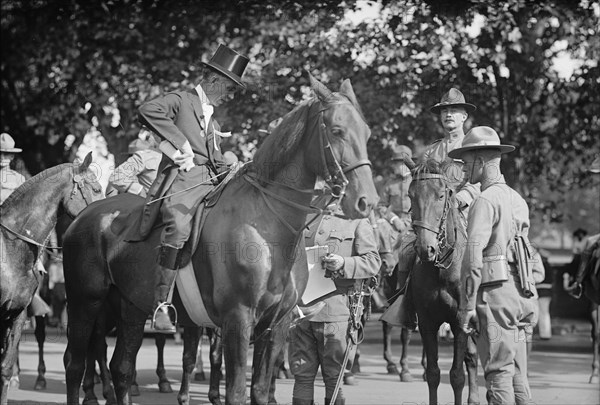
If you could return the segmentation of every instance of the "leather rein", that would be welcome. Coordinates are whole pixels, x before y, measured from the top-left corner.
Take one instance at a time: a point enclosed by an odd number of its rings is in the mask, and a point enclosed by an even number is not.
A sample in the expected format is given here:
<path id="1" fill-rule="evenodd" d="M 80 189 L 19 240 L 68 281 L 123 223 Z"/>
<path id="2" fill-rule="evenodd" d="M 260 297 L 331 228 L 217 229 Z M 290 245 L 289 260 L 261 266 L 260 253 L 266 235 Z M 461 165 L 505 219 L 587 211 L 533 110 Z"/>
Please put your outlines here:
<path id="1" fill-rule="evenodd" d="M 436 234 L 437 238 L 438 247 L 434 264 L 437 267 L 441 269 L 446 270 L 453 264 L 453 255 L 456 242 L 456 238 L 452 245 L 448 245 L 446 224 L 448 214 L 450 207 L 450 189 L 445 181 L 445 176 L 441 174 L 420 174 L 415 176 L 412 181 L 422 181 L 438 179 L 444 180 L 445 188 L 444 192 L 445 198 L 443 212 L 438 224 L 434 226 L 425 221 L 418 219 L 412 221 L 412 226 L 427 230 Z M 450 262 L 446 265 L 443 264 L 449 258 L 451 258 Z M 445 250 L 445 252 L 440 258 L 439 253 Z"/>

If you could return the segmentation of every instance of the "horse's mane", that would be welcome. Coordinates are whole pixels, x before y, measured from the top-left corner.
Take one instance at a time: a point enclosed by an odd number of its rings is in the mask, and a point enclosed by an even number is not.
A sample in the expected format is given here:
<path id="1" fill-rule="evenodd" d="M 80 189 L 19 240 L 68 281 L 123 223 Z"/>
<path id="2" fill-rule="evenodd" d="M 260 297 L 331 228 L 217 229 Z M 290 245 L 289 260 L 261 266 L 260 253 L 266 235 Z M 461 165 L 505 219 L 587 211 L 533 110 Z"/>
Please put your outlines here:
<path id="1" fill-rule="evenodd" d="M 428 159 L 414 167 L 412 171 L 412 176 L 416 176 L 420 174 L 442 174 L 442 165 L 437 161 L 433 159 Z"/>
<path id="2" fill-rule="evenodd" d="M 10 195 L 2 204 L 3 208 L 8 208 L 13 205 L 15 201 L 20 200 L 22 195 L 27 193 L 35 186 L 40 182 L 50 179 L 56 178 L 55 176 L 61 171 L 67 168 L 75 166 L 75 163 L 65 163 L 50 168 L 43 171 L 37 174 L 29 179 L 14 191 Z"/>

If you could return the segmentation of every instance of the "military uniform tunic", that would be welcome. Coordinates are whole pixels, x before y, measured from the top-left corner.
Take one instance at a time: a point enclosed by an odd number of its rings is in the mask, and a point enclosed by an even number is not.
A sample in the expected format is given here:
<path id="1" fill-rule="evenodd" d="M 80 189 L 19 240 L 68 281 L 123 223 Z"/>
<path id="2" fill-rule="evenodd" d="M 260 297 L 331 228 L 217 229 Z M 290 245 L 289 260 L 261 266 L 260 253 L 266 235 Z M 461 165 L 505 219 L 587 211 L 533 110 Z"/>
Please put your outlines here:
<path id="1" fill-rule="evenodd" d="M 461 283 L 463 287 L 460 305 L 461 312 L 476 309 L 480 325 L 480 333 L 477 344 L 486 380 L 488 403 L 515 403 L 515 395 L 521 395 L 528 390 L 526 375 L 525 328 L 537 321 L 537 304 L 535 299 L 526 298 L 521 290 L 517 269 L 515 265 L 516 259 L 512 242 L 517 233 L 527 235 L 529 227 L 529 211 L 526 203 L 516 191 L 506 185 L 503 176 L 500 181 L 486 187 L 475 201 L 469 213 L 467 234 L 468 240 L 463 259 Z M 508 266 L 509 274 L 507 281 L 489 285 L 481 285 L 483 272 L 490 267 L 497 271 L 500 266 Z"/>
<path id="2" fill-rule="evenodd" d="M 162 157 L 161 153 L 153 150 L 142 150 L 134 153 L 127 160 L 117 167 L 111 175 L 108 183 L 113 186 L 118 192 L 123 193 L 127 192 L 146 197 L 148 190 L 153 183 L 157 176 L 158 168 Z"/>
<path id="3" fill-rule="evenodd" d="M 314 222 L 305 232 L 306 246 L 329 246 L 329 252 L 344 257 L 343 276 L 334 280 L 338 290 L 324 298 L 325 305 L 319 312 L 310 317 L 299 322 L 293 330 L 290 337 L 290 364 L 295 380 L 293 397 L 297 399 L 313 400 L 314 392 L 314 382 L 320 365 L 326 389 L 326 398 L 331 398 L 339 374 L 342 370 L 342 364 L 347 344 L 347 331 L 350 314 L 347 292 L 355 285 L 355 279 L 365 279 L 376 275 L 380 267 L 380 258 L 377 251 L 377 245 L 372 226 L 367 219 L 352 220 L 332 215 L 324 215 L 321 219 Z"/>

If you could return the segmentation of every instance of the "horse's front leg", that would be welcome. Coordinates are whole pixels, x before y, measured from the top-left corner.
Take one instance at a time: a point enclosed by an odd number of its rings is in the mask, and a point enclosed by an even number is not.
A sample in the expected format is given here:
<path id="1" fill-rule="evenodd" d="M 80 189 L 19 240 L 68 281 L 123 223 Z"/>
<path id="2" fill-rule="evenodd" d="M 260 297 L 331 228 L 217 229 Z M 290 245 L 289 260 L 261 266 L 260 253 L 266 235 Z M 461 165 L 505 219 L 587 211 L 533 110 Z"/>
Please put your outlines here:
<path id="1" fill-rule="evenodd" d="M 200 338 L 200 333 L 201 329 L 195 326 L 185 326 L 183 330 L 183 342 L 184 346 L 183 351 L 183 356 L 182 360 L 183 364 L 182 379 L 180 389 L 177 397 L 180 405 L 189 405 L 190 401 L 189 396 L 189 389 L 191 376 L 193 372 L 196 360 L 198 346 Z"/>
<path id="2" fill-rule="evenodd" d="M 194 370 L 195 374 L 194 375 L 194 380 L 197 381 L 204 381 L 207 379 L 206 378 L 203 365 L 202 354 L 202 340 L 200 337 L 200 340 L 197 351 L 197 355 L 196 362 Z M 201 327 L 200 328 L 200 333 L 201 337 L 204 330 L 208 331 L 208 329 Z"/>
<path id="3" fill-rule="evenodd" d="M 401 367 L 400 376 L 400 380 L 403 382 L 411 382 L 413 381 L 411 373 L 409 369 L 408 362 L 408 348 L 410 341 L 412 333 L 409 329 L 402 327 L 400 335 L 401 341 L 401 355 L 399 363 Z"/>
<path id="4" fill-rule="evenodd" d="M 231 405 L 246 404 L 246 372 L 248 351 L 251 333 L 254 328 L 254 322 L 249 308 L 239 308 L 223 315 L 224 321 L 222 327 L 222 335 L 226 374 L 226 403 Z"/>
<path id="5" fill-rule="evenodd" d="M 170 383 L 167 377 L 166 372 L 164 365 L 164 349 L 166 341 L 166 334 L 155 334 L 155 344 L 157 348 L 157 364 L 156 373 L 159 379 L 158 385 L 160 393 L 172 393 L 173 391 Z"/>
<path id="6" fill-rule="evenodd" d="M 35 390 L 45 390 L 47 385 L 45 377 L 46 368 L 44 360 L 44 345 L 46 338 L 46 333 L 45 316 L 36 316 L 35 319 L 36 324 L 35 329 L 35 334 L 36 340 L 38 344 L 38 369 L 37 367 L 38 375 L 34 387 Z"/>
<path id="7" fill-rule="evenodd" d="M 450 372 L 450 382 L 453 389 L 455 405 L 461 405 L 462 401 L 462 392 L 464 388 L 465 380 L 464 366 L 463 364 L 467 347 L 467 341 L 469 337 L 458 324 L 458 322 L 452 322 L 450 326 L 454 335 L 453 350 L 453 360 Z"/>
<path id="8" fill-rule="evenodd" d="M 276 404 L 274 396 L 274 391 L 271 392 L 270 387 L 272 380 L 275 363 L 279 354 L 284 348 L 285 338 L 282 325 L 280 325 L 268 332 L 263 329 L 254 331 L 260 338 L 255 341 L 254 346 L 253 371 L 252 377 L 251 404 Z M 272 397 L 270 402 L 269 397 L 270 391 Z M 288 322 L 284 322 L 287 327 Z"/>
<path id="9" fill-rule="evenodd" d="M 438 401 L 437 395 L 437 391 L 440 381 L 440 370 L 438 364 L 438 331 L 440 324 L 427 324 L 419 322 L 419 328 L 422 340 L 423 348 L 425 352 L 427 361 L 427 366 L 425 371 L 429 392 L 429 403 L 432 405 L 437 405 Z M 426 318 L 423 316 L 419 316 L 419 320 Z"/>
<path id="10" fill-rule="evenodd" d="M 2 331 L 2 348 L 3 348 L 0 359 L 1 374 L 0 399 L 0 405 L 7 405 L 8 399 L 7 400 L 9 386 L 13 373 L 13 365 L 15 364 L 18 354 L 18 344 L 21 337 L 22 329 L 26 319 L 26 310 L 23 310 L 14 320 L 12 326 L 2 325 L 1 329 Z"/>
<path id="11" fill-rule="evenodd" d="M 600 363 L 600 313 L 598 304 L 592 303 L 591 302 L 592 308 L 591 314 L 592 326 L 591 334 L 593 347 L 593 352 L 592 373 L 589 380 L 589 384 L 598 384 L 600 379 L 599 375 Z"/>
<path id="12" fill-rule="evenodd" d="M 206 329 L 210 344 L 209 358 L 210 362 L 210 379 L 208 397 L 210 402 L 215 405 L 221 405 L 220 392 L 220 382 L 222 378 L 223 349 L 222 338 L 219 331 L 215 329 Z"/>
<path id="13" fill-rule="evenodd" d="M 382 320 L 383 342 L 383 357 L 386 362 L 386 365 L 388 374 L 393 374 L 398 375 L 399 373 L 398 369 L 393 360 L 392 347 L 391 349 L 392 341 L 392 334 L 391 334 L 393 326 L 386 322 Z"/>

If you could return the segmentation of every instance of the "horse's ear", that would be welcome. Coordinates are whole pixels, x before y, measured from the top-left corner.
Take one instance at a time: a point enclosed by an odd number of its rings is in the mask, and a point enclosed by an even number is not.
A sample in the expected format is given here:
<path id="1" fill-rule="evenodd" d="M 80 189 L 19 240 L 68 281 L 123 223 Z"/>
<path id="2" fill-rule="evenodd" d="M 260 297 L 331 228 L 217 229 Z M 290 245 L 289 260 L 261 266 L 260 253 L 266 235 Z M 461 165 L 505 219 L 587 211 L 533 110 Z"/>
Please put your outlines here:
<path id="1" fill-rule="evenodd" d="M 309 71 L 308 73 L 311 87 L 319 99 L 323 102 L 328 102 L 332 96 L 333 93 L 323 84 L 316 79 Z"/>
<path id="2" fill-rule="evenodd" d="M 354 106 L 358 106 L 358 102 L 357 100 L 351 84 L 350 79 L 345 79 L 342 83 L 340 87 L 339 92 L 348 98 Z"/>
<path id="3" fill-rule="evenodd" d="M 85 158 L 83 163 L 79 166 L 80 172 L 87 170 L 90 165 L 92 161 L 92 152 L 89 152 Z"/>

